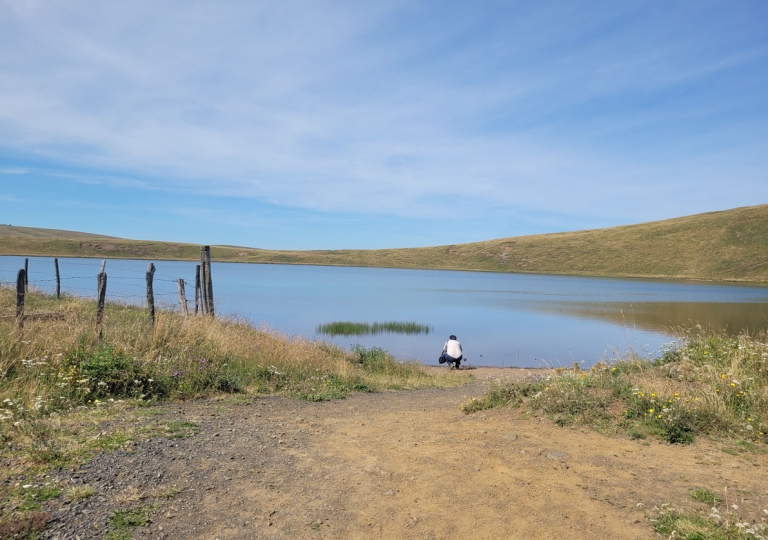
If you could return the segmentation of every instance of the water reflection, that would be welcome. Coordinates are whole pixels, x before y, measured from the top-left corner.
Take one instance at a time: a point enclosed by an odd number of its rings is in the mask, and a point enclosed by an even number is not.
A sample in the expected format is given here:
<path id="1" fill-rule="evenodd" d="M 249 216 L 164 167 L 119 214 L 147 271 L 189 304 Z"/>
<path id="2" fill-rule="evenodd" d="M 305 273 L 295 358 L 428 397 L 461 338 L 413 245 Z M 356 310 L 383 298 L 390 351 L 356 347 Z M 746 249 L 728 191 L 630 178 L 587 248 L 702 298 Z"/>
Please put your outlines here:
<path id="1" fill-rule="evenodd" d="M 655 332 L 668 332 L 671 328 L 699 326 L 736 335 L 745 330 L 753 333 L 768 328 L 768 303 L 698 302 L 671 302 L 600 302 L 580 303 L 572 302 L 540 303 L 532 308 L 543 312 L 604 321 L 625 327 L 634 327 Z"/>

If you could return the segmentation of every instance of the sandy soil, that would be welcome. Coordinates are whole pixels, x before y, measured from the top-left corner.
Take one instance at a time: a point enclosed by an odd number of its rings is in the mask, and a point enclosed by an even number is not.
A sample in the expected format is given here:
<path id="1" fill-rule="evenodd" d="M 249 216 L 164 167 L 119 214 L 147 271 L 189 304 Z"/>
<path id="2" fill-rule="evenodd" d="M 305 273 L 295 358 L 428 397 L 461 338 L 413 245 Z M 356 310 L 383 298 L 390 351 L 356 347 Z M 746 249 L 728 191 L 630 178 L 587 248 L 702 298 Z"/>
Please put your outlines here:
<path id="1" fill-rule="evenodd" d="M 316 404 L 272 396 L 242 405 L 209 400 L 160 408 L 161 414 L 198 423 L 201 432 L 186 439 L 148 441 L 128 451 L 99 457 L 79 470 L 63 473 L 65 482 L 93 484 L 99 496 L 76 503 L 53 502 L 55 520 L 46 538 L 103 538 L 111 511 L 144 501 L 160 501 L 152 523 L 134 530 L 133 538 L 251 539 L 256 538 L 403 538 L 436 539 L 471 538 L 596 538 L 641 539 L 653 537 L 653 508 L 668 504 L 680 509 L 707 508 L 689 497 L 689 489 L 702 487 L 727 497 L 727 505 L 737 504 L 742 519 L 762 520 L 768 504 L 768 460 L 765 455 L 723 453 L 722 444 L 701 440 L 687 447 L 604 436 L 586 428 L 561 428 L 522 409 L 503 408 L 466 416 L 458 405 L 470 397 L 483 395 L 490 379 L 521 376 L 525 370 L 475 369 L 476 382 L 465 387 L 352 395 L 344 400 Z M 175 486 L 179 493 L 161 500 L 157 494 Z"/>

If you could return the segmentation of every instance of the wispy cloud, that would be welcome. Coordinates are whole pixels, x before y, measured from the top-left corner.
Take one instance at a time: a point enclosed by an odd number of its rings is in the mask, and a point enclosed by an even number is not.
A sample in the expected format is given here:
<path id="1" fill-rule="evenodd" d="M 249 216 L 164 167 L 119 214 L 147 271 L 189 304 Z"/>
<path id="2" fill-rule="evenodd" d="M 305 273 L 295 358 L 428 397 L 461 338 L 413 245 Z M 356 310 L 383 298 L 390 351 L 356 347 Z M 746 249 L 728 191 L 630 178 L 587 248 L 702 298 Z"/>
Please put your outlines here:
<path id="1" fill-rule="evenodd" d="M 673 4 L 660 9 L 643 2 L 544 2 L 527 4 L 400 2 L 217 2 L 90 2 L 74 0 L 63 4 L 11 1 L 0 4 L 0 50 L 5 51 L 0 86 L 0 150 L 60 165 L 82 180 L 138 189 L 157 189 L 249 198 L 278 205 L 324 211 L 396 214 L 406 216 L 441 215 L 446 201 L 460 201 L 465 210 L 477 213 L 490 206 L 523 207 L 547 212 L 626 215 L 626 193 L 633 193 L 629 212 L 664 204 L 658 197 L 679 201 L 698 178 L 734 182 L 733 168 L 739 168 L 738 185 L 755 185 L 768 164 L 754 142 L 766 140 L 766 96 L 768 43 L 762 22 L 768 15 L 766 8 L 721 2 Z M 713 191 L 698 191 L 703 206 L 721 203 L 722 197 Z M 713 143 L 733 162 L 710 160 Z M 765 186 L 756 195 L 768 197 Z"/>

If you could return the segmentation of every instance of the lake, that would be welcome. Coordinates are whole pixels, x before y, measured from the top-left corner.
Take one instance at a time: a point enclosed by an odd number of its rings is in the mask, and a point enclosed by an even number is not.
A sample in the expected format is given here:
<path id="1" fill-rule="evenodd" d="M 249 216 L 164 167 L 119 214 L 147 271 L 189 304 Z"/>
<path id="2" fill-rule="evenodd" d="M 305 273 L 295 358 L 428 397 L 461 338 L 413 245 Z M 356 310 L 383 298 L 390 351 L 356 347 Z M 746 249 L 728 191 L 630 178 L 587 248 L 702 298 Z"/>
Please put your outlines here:
<path id="1" fill-rule="evenodd" d="M 355 344 L 382 347 L 401 359 L 419 359 L 426 364 L 435 364 L 447 336 L 457 334 L 470 364 L 496 366 L 548 366 L 569 365 L 576 361 L 589 365 L 633 350 L 645 355 L 656 355 L 661 347 L 674 339 L 670 327 L 695 324 L 733 331 L 748 327 L 752 331 L 768 328 L 768 286 L 669 281 L 445 271 L 249 264 L 212 263 L 212 273 L 217 314 L 241 316 L 287 335 L 334 342 L 346 349 Z M 148 261 L 107 260 L 107 300 L 142 304 L 145 300 L 145 274 Z M 431 326 L 429 335 L 382 335 L 346 338 L 317 335 L 317 324 L 338 321 L 375 322 L 391 321 L 413 321 Z M 193 307 L 195 262 L 157 261 L 154 285 L 157 304 L 178 308 L 176 278 L 187 281 L 187 297 Z M 59 258 L 63 292 L 79 296 L 95 297 L 100 260 Z M 56 289 L 53 258 L 33 257 L 29 259 L 29 284 L 49 293 Z M 0 282 L 14 285 L 18 269 L 24 266 L 24 257 L 0 257 Z"/>

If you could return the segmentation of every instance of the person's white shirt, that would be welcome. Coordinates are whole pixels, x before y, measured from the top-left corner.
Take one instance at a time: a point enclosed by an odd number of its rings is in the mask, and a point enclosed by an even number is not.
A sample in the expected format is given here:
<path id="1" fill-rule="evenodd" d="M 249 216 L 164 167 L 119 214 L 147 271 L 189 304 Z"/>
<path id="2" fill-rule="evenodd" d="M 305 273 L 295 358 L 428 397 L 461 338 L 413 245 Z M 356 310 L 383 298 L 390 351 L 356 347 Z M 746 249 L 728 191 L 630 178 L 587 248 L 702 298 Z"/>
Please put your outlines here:
<path id="1" fill-rule="evenodd" d="M 448 355 L 454 358 L 459 358 L 462 354 L 462 348 L 460 342 L 456 340 L 449 339 L 445 344 L 444 348 L 444 352 Z"/>

